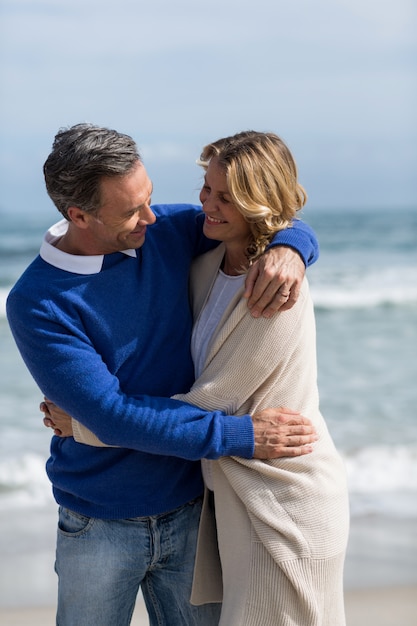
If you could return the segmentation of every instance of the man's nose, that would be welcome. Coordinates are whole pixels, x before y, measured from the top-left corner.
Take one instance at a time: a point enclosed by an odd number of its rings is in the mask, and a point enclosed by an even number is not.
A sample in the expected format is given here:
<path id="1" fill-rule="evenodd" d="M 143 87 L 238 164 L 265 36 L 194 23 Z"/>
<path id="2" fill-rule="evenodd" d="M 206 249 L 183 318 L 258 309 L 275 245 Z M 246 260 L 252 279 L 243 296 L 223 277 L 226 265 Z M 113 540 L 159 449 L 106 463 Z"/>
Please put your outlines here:
<path id="1" fill-rule="evenodd" d="M 147 204 L 143 207 L 142 207 L 138 214 L 138 221 L 143 222 L 147 224 L 151 224 L 155 223 L 156 219 L 156 217 L 150 206 L 150 205 Z"/>

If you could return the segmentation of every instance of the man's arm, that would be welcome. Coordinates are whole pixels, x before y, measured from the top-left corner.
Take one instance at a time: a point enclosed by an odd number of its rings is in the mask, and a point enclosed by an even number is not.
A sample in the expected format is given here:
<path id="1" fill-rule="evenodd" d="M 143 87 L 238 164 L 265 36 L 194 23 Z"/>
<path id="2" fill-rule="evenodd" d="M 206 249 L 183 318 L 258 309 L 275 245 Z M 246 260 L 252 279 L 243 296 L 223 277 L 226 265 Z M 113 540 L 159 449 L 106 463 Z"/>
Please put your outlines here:
<path id="1" fill-rule="evenodd" d="M 297 456 L 309 453 L 313 450 L 311 445 L 316 439 L 315 431 L 310 421 L 297 412 L 280 406 L 278 409 L 267 409 L 255 413 L 253 417 L 255 447 L 254 458 L 264 459 Z M 45 426 L 53 429 L 56 436 L 63 437 L 73 437 L 79 443 L 96 447 L 114 447 L 109 444 L 105 444 L 89 429 L 50 401 L 46 399 L 39 406 L 44 415 L 43 421 Z"/>
<path id="2" fill-rule="evenodd" d="M 220 410 L 208 411 L 178 400 L 144 395 L 132 397 L 122 392 L 118 379 L 109 370 L 88 339 L 70 327 L 66 328 L 51 319 L 51 303 L 45 304 L 41 302 L 29 305 L 24 294 L 12 292 L 8 299 L 7 310 L 10 325 L 21 355 L 38 386 L 46 396 L 87 427 L 104 443 L 154 454 L 174 456 L 190 460 L 211 459 L 233 455 L 252 458 L 255 446 L 253 422 L 250 415 L 236 416 L 226 415 Z M 270 424 L 267 428 L 262 428 L 261 436 L 266 455 L 273 457 L 281 455 L 281 442 L 277 442 Z M 280 429 L 281 411 L 277 409 L 273 419 Z M 295 429 L 297 433 L 305 431 L 302 424 Z"/>
<path id="3" fill-rule="evenodd" d="M 149 396 L 144 394 L 133 397 L 122 392 L 118 378 L 112 374 L 90 341 L 68 322 L 68 328 L 53 319 L 51 302 L 28 302 L 25 292 L 12 290 L 7 302 L 7 312 L 10 326 L 19 350 L 32 376 L 43 394 L 93 431 L 104 443 L 154 454 L 173 456 L 193 460 L 204 458 L 217 458 L 230 452 L 250 458 L 253 454 L 254 440 L 252 421 L 249 415 L 242 419 L 226 416 L 220 411 L 208 412 L 188 404 L 166 398 Z"/>

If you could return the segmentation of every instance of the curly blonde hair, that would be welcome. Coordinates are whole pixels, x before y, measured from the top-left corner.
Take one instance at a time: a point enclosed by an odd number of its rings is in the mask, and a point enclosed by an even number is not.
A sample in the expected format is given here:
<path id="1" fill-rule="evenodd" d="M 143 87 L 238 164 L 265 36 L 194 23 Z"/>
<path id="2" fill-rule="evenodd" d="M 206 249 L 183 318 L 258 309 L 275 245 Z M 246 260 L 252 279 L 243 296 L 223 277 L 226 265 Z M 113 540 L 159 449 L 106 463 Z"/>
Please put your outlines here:
<path id="1" fill-rule="evenodd" d="M 261 255 L 275 233 L 290 226 L 296 212 L 304 206 L 307 200 L 307 195 L 304 189 L 298 182 L 297 166 L 289 149 L 276 134 L 268 132 L 246 131 L 218 140 L 205 146 L 197 163 L 206 170 L 212 157 L 218 158 L 218 163 L 225 171 L 229 192 L 236 207 L 251 226 L 252 241 L 246 252 L 249 262 L 251 262 Z"/>

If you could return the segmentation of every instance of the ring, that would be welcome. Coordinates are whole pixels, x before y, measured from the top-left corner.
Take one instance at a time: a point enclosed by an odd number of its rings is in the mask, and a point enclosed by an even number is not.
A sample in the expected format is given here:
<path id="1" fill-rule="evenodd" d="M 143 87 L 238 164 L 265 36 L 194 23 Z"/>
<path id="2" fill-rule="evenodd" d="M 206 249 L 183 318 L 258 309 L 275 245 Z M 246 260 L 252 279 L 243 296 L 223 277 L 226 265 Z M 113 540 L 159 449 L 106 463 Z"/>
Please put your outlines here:
<path id="1" fill-rule="evenodd" d="M 285 294 L 281 292 L 279 292 L 280 296 L 287 298 L 291 295 L 289 294 L 291 293 Z"/>

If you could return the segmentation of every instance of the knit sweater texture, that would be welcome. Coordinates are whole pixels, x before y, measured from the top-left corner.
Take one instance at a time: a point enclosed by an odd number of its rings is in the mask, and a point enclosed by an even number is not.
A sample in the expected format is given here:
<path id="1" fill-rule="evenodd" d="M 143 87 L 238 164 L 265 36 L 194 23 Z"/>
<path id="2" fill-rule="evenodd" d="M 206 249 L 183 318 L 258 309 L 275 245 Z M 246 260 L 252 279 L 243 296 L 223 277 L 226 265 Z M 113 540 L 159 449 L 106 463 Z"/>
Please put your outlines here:
<path id="1" fill-rule="evenodd" d="M 27 269 L 10 292 L 7 303 L 8 320 L 19 350 L 41 392 L 90 429 L 103 441 L 117 447 L 96 448 L 77 443 L 73 438 L 52 438 L 47 470 L 57 502 L 81 514 L 108 519 L 153 515 L 172 510 L 203 492 L 199 458 L 214 459 L 224 455 L 238 455 L 249 459 L 253 453 L 253 428 L 249 414 L 241 418 L 226 415 L 220 410 L 207 411 L 184 402 L 168 399 L 174 394 L 188 391 L 193 381 L 193 367 L 190 354 L 191 315 L 188 302 L 188 273 L 192 259 L 214 245 L 203 238 L 201 208 L 190 205 L 160 205 L 152 207 L 158 220 L 147 231 L 145 244 L 139 250 L 92 257 L 78 257 L 61 252 L 53 246 L 53 231 L 44 242 L 41 253 Z M 294 227 L 278 234 L 276 242 L 297 248 L 308 265 L 316 259 L 317 249 L 314 233 L 304 224 L 296 220 Z"/>

